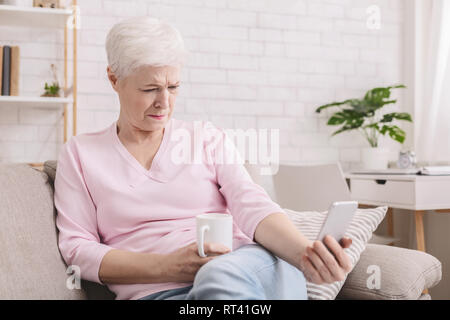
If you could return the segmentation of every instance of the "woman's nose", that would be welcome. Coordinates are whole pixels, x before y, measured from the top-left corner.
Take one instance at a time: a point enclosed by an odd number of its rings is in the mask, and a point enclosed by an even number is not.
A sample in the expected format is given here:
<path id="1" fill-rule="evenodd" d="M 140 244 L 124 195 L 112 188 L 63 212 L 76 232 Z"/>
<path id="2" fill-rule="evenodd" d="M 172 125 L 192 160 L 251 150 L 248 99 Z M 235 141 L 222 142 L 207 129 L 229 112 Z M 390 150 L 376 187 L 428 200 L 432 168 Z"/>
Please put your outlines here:
<path id="1" fill-rule="evenodd" d="M 156 98 L 155 105 L 161 108 L 168 108 L 169 106 L 169 93 L 167 89 L 162 89 L 158 94 Z"/>

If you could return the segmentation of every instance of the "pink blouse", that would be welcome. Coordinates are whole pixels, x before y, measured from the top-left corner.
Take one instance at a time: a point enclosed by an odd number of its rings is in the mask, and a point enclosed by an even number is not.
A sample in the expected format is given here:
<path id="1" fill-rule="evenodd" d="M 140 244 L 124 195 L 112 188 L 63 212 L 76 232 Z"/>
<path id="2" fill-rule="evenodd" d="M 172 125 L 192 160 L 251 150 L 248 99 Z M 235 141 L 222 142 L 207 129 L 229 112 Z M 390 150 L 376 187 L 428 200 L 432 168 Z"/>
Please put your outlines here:
<path id="1" fill-rule="evenodd" d="M 196 241 L 195 215 L 214 212 L 229 213 L 233 215 L 233 251 L 245 244 L 253 243 L 254 233 L 259 222 L 271 213 L 283 212 L 279 205 L 273 202 L 263 188 L 253 182 L 242 163 L 229 163 L 227 159 L 236 155 L 234 145 L 230 145 L 225 131 L 214 126 L 209 122 L 187 122 L 171 118 L 166 125 L 161 144 L 153 160 L 150 170 L 146 170 L 129 152 L 117 137 L 117 120 L 107 128 L 97 132 L 80 134 L 70 138 L 59 155 L 55 183 L 55 206 L 57 210 L 56 224 L 59 230 L 59 249 L 67 264 L 80 266 L 81 278 L 102 284 L 98 275 L 100 264 L 105 254 L 112 248 L 136 252 L 167 254 Z M 172 282 L 147 284 L 106 284 L 110 290 L 116 294 L 116 299 L 138 299 L 155 292 L 187 286 L 193 283 L 181 283 Z M 181 143 L 186 135 L 192 136 L 192 152 L 185 152 Z M 192 161 L 187 161 L 189 153 Z"/>

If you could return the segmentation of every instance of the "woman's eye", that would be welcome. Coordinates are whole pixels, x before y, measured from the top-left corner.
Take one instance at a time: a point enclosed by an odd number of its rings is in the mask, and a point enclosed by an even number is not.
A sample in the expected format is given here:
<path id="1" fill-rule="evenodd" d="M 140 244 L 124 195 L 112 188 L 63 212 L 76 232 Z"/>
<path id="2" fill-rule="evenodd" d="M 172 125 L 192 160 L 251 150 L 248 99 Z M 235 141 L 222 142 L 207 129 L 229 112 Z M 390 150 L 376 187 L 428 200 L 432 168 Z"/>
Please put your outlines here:
<path id="1" fill-rule="evenodd" d="M 141 90 L 144 92 L 152 92 L 156 90 L 160 90 L 158 89 L 155 88 L 151 89 Z M 178 88 L 180 86 L 173 86 L 169 87 L 169 89 L 174 90 Z"/>

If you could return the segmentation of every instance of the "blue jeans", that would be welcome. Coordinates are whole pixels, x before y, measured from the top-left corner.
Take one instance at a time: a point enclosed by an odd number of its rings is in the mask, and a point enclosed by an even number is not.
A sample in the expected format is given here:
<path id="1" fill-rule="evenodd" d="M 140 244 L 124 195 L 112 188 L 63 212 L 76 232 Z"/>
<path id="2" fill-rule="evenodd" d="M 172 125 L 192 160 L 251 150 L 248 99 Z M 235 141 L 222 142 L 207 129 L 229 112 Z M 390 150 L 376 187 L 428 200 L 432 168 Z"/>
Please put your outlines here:
<path id="1" fill-rule="evenodd" d="M 151 294 L 140 299 L 141 300 L 264 300 L 307 300 L 306 281 L 302 272 L 287 262 L 275 256 L 259 244 L 250 244 L 241 247 L 234 251 L 217 257 L 204 265 L 198 270 L 192 286 L 167 290 Z"/>

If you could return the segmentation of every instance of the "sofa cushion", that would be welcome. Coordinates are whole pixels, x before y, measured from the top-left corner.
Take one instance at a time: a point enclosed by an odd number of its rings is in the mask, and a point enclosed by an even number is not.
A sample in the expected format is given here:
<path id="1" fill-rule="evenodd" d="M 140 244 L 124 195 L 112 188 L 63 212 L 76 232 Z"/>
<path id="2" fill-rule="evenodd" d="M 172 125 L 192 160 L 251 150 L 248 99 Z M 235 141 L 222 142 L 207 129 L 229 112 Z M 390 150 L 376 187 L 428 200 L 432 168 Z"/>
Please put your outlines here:
<path id="1" fill-rule="evenodd" d="M 55 212 L 53 202 L 53 193 L 46 174 L 25 164 L 0 164 L 0 171 L 0 299 L 86 299 L 84 290 L 70 289 L 65 285 L 69 277 L 66 273 L 66 266 L 59 252 L 57 244 L 57 229 L 55 223 Z"/>
<path id="2" fill-rule="evenodd" d="M 115 299 L 116 295 L 112 292 L 107 287 L 94 282 L 92 282 L 85 280 L 81 280 L 81 286 L 90 300 L 110 300 Z M 49 160 L 44 163 L 43 171 L 47 174 L 53 192 L 54 184 L 54 180 L 56 175 L 57 165 L 57 160 Z"/>
<path id="3" fill-rule="evenodd" d="M 422 291 L 427 288 L 431 288 L 439 283 L 442 277 L 442 269 L 441 262 L 431 255 L 420 251 L 390 246 L 372 244 L 368 244 L 358 263 L 348 277 L 339 295 L 339 299 L 380 299 L 401 300 L 430 299 L 430 295 L 422 295 Z M 379 274 L 378 285 L 369 277 L 376 276 L 375 272 Z"/>
<path id="4" fill-rule="evenodd" d="M 387 207 L 377 207 L 379 208 L 361 209 L 357 209 L 355 214 L 345 235 L 349 237 L 353 240 L 352 245 L 348 248 L 344 249 L 349 256 L 354 267 L 357 263 L 361 254 L 364 250 L 373 233 L 383 219 L 387 211 Z M 315 240 L 320 232 L 321 227 L 327 216 L 328 211 L 318 212 L 311 211 L 301 212 L 284 209 L 293 223 L 308 239 Z M 307 284 L 308 299 L 319 300 L 330 300 L 335 299 L 344 284 L 345 280 L 336 282 L 329 284 L 323 284 L 319 285 L 309 282 Z"/>
<path id="5" fill-rule="evenodd" d="M 43 169 L 50 179 L 49 180 L 52 184 L 53 185 L 55 178 L 56 174 L 57 162 L 56 160 L 49 160 L 45 162 L 44 163 L 44 169 Z"/>

